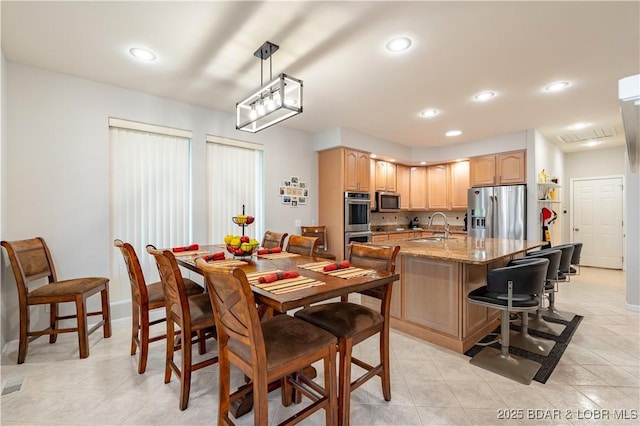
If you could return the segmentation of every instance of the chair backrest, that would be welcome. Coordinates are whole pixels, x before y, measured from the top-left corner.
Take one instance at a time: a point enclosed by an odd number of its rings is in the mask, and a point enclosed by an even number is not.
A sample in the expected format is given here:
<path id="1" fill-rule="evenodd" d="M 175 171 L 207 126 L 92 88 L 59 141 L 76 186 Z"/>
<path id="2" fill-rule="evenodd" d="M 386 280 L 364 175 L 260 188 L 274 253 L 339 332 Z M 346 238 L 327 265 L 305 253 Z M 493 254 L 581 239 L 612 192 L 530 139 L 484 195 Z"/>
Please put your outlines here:
<path id="1" fill-rule="evenodd" d="M 255 367 L 266 367 L 266 353 L 260 320 L 256 307 L 253 294 L 244 271 L 239 268 L 220 268 L 201 259 L 197 259 L 196 264 L 204 273 L 207 289 L 213 309 L 216 322 L 220 355 L 224 357 L 227 349 Z"/>
<path id="2" fill-rule="evenodd" d="M 326 226 L 301 226 L 301 235 L 304 236 L 314 237 L 318 237 L 318 250 L 328 251 L 327 242 Z"/>
<path id="3" fill-rule="evenodd" d="M 545 281 L 549 262 L 547 258 L 541 258 L 534 261 L 494 269 L 490 271 L 487 276 L 487 291 L 506 295 L 508 292 L 508 286 L 509 282 L 513 282 L 512 291 L 513 294 L 524 295 L 532 295 L 539 294 L 541 285 Z"/>
<path id="4" fill-rule="evenodd" d="M 2 241 L 1 244 L 7 251 L 17 285 L 19 299 L 20 305 L 26 305 L 27 297 L 29 291 L 28 286 L 30 282 L 46 277 L 49 283 L 57 281 L 56 271 L 55 270 L 52 257 L 46 244 L 43 238 L 37 237 L 37 238 L 15 241 Z"/>
<path id="5" fill-rule="evenodd" d="M 264 248 L 276 248 L 278 247 L 283 248 L 284 243 L 285 239 L 288 235 L 288 233 L 278 233 L 270 231 L 266 231 L 263 238 L 262 245 L 260 245 Z"/>
<path id="6" fill-rule="evenodd" d="M 352 265 L 382 271 L 395 272 L 396 258 L 401 246 L 387 246 L 362 244 L 353 242 L 348 245 L 347 258 Z M 392 285 L 388 285 L 362 291 L 360 293 L 385 301 L 390 298 Z"/>
<path id="7" fill-rule="evenodd" d="M 552 247 L 556 250 L 561 250 L 562 252 L 559 268 L 558 268 L 560 272 L 564 273 L 568 273 L 570 269 L 571 261 L 573 254 L 574 250 L 574 246 L 571 244 L 563 244 Z"/>
<path id="8" fill-rule="evenodd" d="M 171 315 L 175 321 L 181 324 L 191 324 L 191 315 L 189 307 L 188 298 L 182 275 L 173 253 L 168 250 L 159 250 L 151 245 L 147 245 L 147 252 L 154 256 L 164 292 L 166 304 L 167 316 Z"/>
<path id="9" fill-rule="evenodd" d="M 583 244 L 582 242 L 577 242 L 579 243 L 572 243 L 573 247 L 574 245 L 574 250 L 571 259 L 570 264 L 573 265 L 578 265 L 580 264 L 580 260 L 581 252 Z"/>
<path id="10" fill-rule="evenodd" d="M 558 272 L 562 255 L 562 251 L 555 248 L 545 249 L 534 252 L 527 254 L 527 258 L 545 258 L 549 260 L 549 263 L 546 278 L 547 281 L 557 280 Z"/>
<path id="11" fill-rule="evenodd" d="M 316 256 L 318 243 L 319 239 L 316 237 L 310 237 L 298 235 L 290 235 L 288 241 L 286 251 L 290 253 L 296 253 L 301 255 L 310 256 Z"/>
<path id="12" fill-rule="evenodd" d="M 134 248 L 130 243 L 124 242 L 119 239 L 114 240 L 114 247 L 119 248 L 124 259 L 128 272 L 133 300 L 137 300 L 140 304 L 147 305 L 149 301 L 148 298 L 148 292 L 145 279 L 143 273 L 139 260 Z"/>

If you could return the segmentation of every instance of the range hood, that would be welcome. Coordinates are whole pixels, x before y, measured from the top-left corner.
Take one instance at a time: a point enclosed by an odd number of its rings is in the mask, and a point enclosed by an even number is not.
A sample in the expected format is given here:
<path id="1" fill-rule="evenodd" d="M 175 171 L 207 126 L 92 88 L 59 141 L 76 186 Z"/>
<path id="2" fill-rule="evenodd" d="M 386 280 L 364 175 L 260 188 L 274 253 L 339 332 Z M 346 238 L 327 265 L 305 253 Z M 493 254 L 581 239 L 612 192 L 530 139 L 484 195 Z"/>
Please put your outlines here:
<path id="1" fill-rule="evenodd" d="M 620 106 L 626 138 L 627 150 L 631 171 L 638 174 L 640 170 L 640 142 L 639 138 L 640 130 L 640 75 L 634 75 L 619 80 L 619 94 Z"/>

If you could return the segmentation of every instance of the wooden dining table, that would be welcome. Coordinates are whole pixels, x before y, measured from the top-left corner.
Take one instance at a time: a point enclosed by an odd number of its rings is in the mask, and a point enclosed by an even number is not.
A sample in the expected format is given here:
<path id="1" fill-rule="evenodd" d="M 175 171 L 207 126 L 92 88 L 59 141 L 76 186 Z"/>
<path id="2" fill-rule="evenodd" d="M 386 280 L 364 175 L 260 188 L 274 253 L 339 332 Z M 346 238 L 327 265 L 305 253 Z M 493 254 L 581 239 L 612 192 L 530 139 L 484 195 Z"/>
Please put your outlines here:
<path id="1" fill-rule="evenodd" d="M 323 272 L 323 265 L 337 262 L 321 258 L 283 252 L 270 254 L 234 257 L 227 253 L 225 260 L 213 260 L 209 262 L 225 267 L 239 267 L 247 274 L 255 300 L 263 318 L 269 318 L 273 312 L 283 313 L 315 303 L 390 284 L 400 279 L 399 274 L 395 273 L 353 267 L 348 269 L 332 271 L 328 273 Z M 296 288 L 295 280 L 291 280 L 291 287 L 275 292 L 259 286 L 255 277 L 276 272 L 296 271 L 301 276 L 300 283 Z M 184 268 L 202 275 L 202 271 L 195 264 L 196 258 L 226 250 L 224 245 L 214 245 L 210 246 L 202 246 L 194 252 L 175 253 L 177 263 Z M 236 419 L 252 410 L 252 396 L 232 402 L 230 410 Z M 271 385 L 269 390 L 275 389 L 280 383 L 276 382 Z"/>

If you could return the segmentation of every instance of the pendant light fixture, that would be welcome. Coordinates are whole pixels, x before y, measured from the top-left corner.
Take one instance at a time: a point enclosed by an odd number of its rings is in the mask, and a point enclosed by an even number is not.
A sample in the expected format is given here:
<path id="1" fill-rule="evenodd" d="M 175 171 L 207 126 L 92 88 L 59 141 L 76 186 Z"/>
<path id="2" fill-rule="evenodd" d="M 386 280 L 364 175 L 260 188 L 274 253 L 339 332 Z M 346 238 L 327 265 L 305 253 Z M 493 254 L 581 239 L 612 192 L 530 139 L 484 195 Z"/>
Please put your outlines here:
<path id="1" fill-rule="evenodd" d="M 272 73 L 272 61 L 271 57 L 280 47 L 267 40 L 253 55 L 261 59 L 261 87 L 243 100 L 236 104 L 236 129 L 253 133 L 257 132 L 304 111 L 302 105 L 303 81 L 282 73 L 273 80 Z M 269 75 L 270 81 L 264 86 L 263 81 L 263 63 L 269 58 Z"/>

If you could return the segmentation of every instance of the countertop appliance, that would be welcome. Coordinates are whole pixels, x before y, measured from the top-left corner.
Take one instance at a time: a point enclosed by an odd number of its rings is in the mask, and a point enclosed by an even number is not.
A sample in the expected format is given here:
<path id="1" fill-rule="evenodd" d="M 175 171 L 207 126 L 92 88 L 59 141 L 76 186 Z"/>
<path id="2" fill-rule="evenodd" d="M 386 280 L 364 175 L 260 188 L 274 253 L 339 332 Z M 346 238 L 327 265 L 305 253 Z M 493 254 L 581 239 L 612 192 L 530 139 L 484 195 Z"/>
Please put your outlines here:
<path id="1" fill-rule="evenodd" d="M 409 229 L 420 228 L 420 225 L 418 217 L 414 217 L 410 222 L 409 225 Z"/>
<path id="2" fill-rule="evenodd" d="M 400 194 L 395 192 L 375 192 L 375 201 L 374 212 L 395 212 L 400 211 L 401 206 L 400 201 Z"/>
<path id="3" fill-rule="evenodd" d="M 478 238 L 491 238 L 514 239 L 522 240 L 526 239 L 526 185 L 511 185 L 513 186 L 476 187 L 468 189 L 468 236 Z"/>

